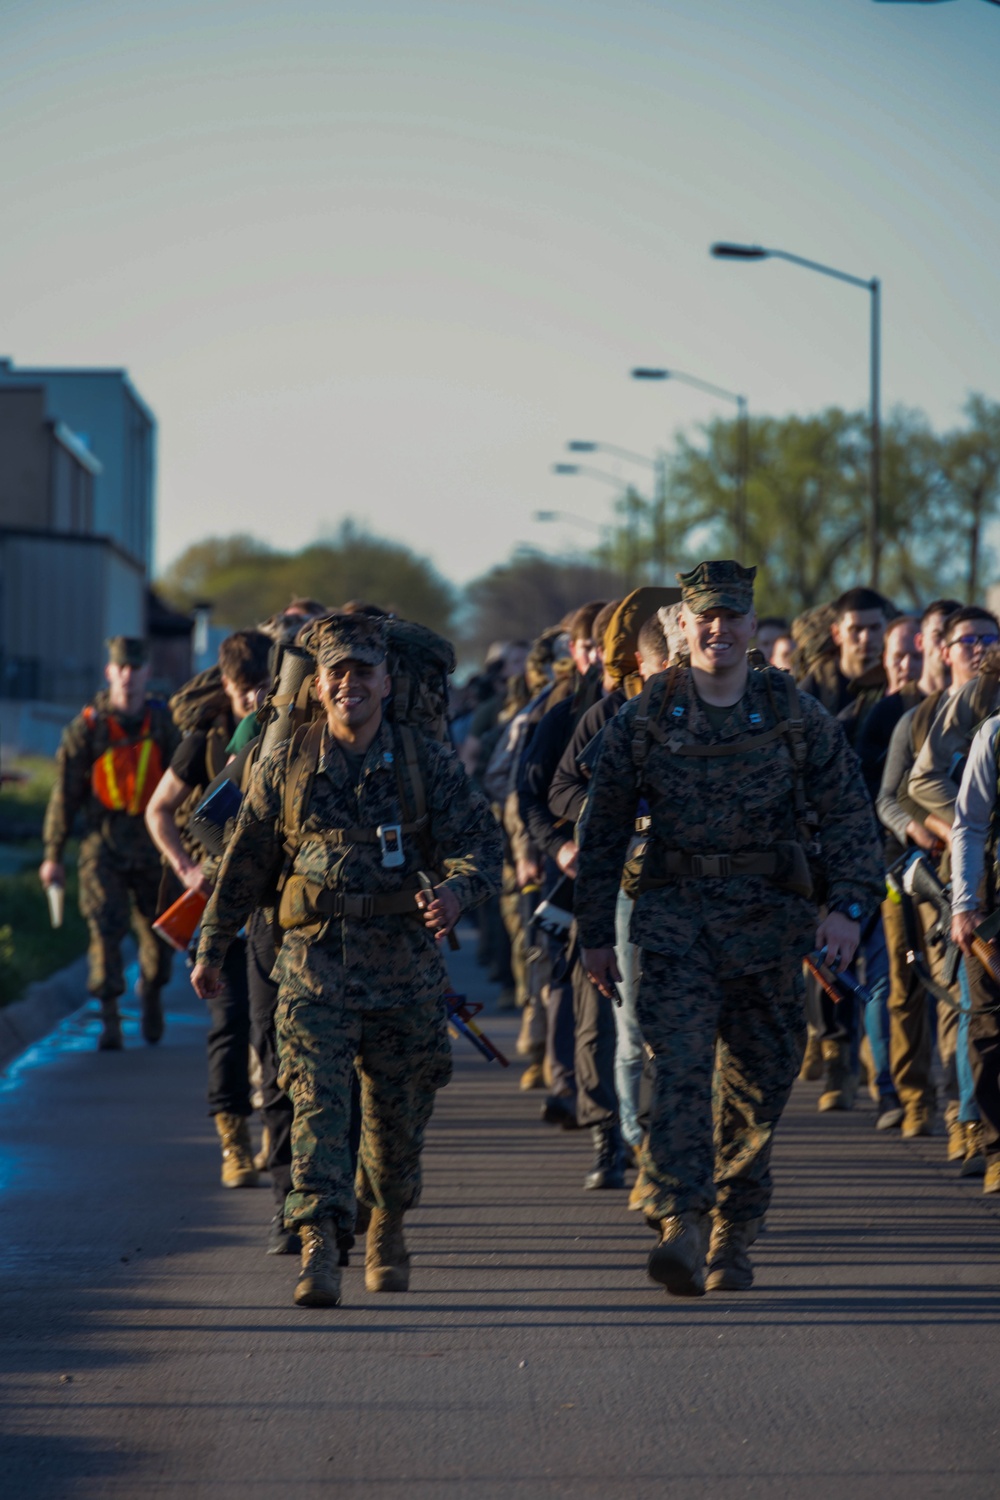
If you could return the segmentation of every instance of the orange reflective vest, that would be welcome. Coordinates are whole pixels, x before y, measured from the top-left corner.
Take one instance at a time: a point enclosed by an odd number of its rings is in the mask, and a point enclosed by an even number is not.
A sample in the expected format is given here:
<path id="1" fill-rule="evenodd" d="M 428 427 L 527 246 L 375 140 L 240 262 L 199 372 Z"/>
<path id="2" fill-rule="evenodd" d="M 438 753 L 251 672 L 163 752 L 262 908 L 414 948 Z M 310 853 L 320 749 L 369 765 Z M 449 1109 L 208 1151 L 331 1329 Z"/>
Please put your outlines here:
<path id="1" fill-rule="evenodd" d="M 91 777 L 93 794 L 105 808 L 136 816 L 143 813 L 164 770 L 160 748 L 151 737 L 152 713 L 148 708 L 137 736 L 133 738 L 112 715 L 106 715 L 109 746 L 93 763 Z M 98 724 L 99 716 L 94 707 L 84 709 L 85 720 L 92 730 Z"/>

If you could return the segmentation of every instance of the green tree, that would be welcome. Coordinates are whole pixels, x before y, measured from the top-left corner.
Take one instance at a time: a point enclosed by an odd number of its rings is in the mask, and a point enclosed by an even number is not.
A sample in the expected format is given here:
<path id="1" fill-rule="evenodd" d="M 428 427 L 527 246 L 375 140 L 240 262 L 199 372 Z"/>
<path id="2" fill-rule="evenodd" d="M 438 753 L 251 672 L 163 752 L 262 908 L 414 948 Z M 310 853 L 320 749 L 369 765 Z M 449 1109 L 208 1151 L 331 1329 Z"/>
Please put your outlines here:
<path id="1" fill-rule="evenodd" d="M 234 628 L 246 627 L 281 609 L 295 596 L 313 597 L 334 608 L 354 599 L 371 602 L 446 634 L 450 628 L 455 600 L 454 591 L 429 562 L 402 544 L 369 533 L 347 520 L 330 538 L 311 544 L 297 553 L 284 553 L 246 535 L 207 539 L 188 548 L 168 569 L 159 583 L 161 594 L 178 608 L 189 609 L 198 601 L 211 601 L 215 622 Z"/>
<path id="2" fill-rule="evenodd" d="M 511 558 L 470 582 L 465 589 L 461 633 L 462 645 L 469 655 L 481 660 L 490 642 L 505 639 L 534 639 L 543 629 L 559 622 L 569 611 L 592 599 L 608 600 L 622 596 L 621 576 L 606 567 L 584 559 L 564 561 L 524 547 L 515 552 Z"/>
<path id="3" fill-rule="evenodd" d="M 968 425 L 947 435 L 943 441 L 942 465 L 947 492 L 947 507 L 951 530 L 948 540 L 953 548 L 956 534 L 964 539 L 964 590 L 967 601 L 979 600 L 988 559 L 982 543 L 985 524 L 1000 512 L 1000 404 L 978 394 L 971 394 L 963 408 Z"/>
<path id="4" fill-rule="evenodd" d="M 868 576 L 870 562 L 867 541 L 871 506 L 868 474 L 869 432 L 866 414 L 831 409 L 806 417 L 756 418 L 750 424 L 750 469 L 747 488 L 748 560 L 759 563 L 758 605 L 768 611 L 792 613 L 827 600 Z M 901 605 L 911 608 L 946 590 L 978 598 L 984 579 L 983 531 L 1000 509 L 1000 405 L 975 395 L 965 404 L 966 427 L 940 437 L 920 412 L 897 408 L 883 426 L 881 506 L 882 561 L 881 588 Z M 639 564 L 630 570 L 636 581 L 666 576 L 668 557 L 677 569 L 691 565 L 699 556 L 732 554 L 735 532 L 737 423 L 719 418 L 699 429 L 696 437 L 679 436 L 653 501 L 630 495 L 619 502 L 619 513 L 629 518 L 612 543 L 614 560 L 636 556 Z"/>

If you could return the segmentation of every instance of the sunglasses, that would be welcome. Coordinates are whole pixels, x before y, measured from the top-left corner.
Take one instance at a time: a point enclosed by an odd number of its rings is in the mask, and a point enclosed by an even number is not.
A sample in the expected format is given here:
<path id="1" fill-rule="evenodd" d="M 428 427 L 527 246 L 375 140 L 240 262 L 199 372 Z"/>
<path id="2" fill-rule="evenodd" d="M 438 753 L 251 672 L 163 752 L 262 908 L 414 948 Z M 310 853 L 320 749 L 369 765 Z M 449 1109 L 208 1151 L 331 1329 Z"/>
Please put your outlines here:
<path id="1" fill-rule="evenodd" d="M 949 642 L 950 646 L 960 645 L 970 649 L 979 646 L 986 647 L 996 644 L 1000 641 L 1000 634 L 992 633 L 983 635 L 969 634 L 958 637 Z"/>

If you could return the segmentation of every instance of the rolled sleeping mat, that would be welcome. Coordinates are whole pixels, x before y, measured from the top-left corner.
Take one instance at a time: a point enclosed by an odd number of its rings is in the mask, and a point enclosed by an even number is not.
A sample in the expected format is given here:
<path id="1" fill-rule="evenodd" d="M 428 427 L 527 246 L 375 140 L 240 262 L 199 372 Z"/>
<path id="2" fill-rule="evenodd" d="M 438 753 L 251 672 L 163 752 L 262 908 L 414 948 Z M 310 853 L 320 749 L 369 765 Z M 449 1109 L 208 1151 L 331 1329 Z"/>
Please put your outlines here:
<path id="1" fill-rule="evenodd" d="M 304 687 L 316 674 L 315 658 L 308 652 L 297 646 L 287 646 L 283 650 L 278 669 L 276 688 L 269 696 L 258 717 L 261 724 L 260 758 L 267 756 L 278 744 L 291 737 L 292 715 Z"/>

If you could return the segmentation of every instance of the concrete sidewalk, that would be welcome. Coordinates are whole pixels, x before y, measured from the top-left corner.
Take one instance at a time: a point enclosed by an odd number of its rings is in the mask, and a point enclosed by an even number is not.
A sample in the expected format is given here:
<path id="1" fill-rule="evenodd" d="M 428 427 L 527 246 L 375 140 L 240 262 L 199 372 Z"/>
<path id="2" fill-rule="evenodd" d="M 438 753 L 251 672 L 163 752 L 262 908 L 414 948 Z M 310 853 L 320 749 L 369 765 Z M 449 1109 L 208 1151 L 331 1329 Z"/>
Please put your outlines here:
<path id="1" fill-rule="evenodd" d="M 539 1094 L 519 1094 L 516 1066 L 503 1073 L 457 1042 L 455 1080 L 440 1096 L 430 1135 L 423 1206 L 412 1215 L 413 1291 L 401 1297 L 367 1295 L 358 1263 L 346 1273 L 344 1306 L 330 1311 L 300 1311 L 291 1302 L 295 1263 L 261 1253 L 271 1194 L 219 1188 L 217 1147 L 204 1104 L 204 1014 L 182 978 L 173 985 L 164 1045 L 144 1049 L 133 1034 L 124 1055 L 95 1052 L 96 1020 L 77 1019 L 15 1066 L 0 1090 L 0 1199 L 4 1218 L 0 1488 L 6 1500 L 107 1496 L 248 1497 L 519 1497 L 806 1497 L 810 1500 L 912 1500 L 925 1496 L 996 1500 L 999 1451 L 1000 1211 L 944 1163 L 944 1140 L 907 1143 L 875 1132 L 868 1103 L 847 1117 L 817 1116 L 815 1086 L 799 1086 L 779 1139 L 776 1200 L 757 1250 L 758 1282 L 751 1293 L 677 1302 L 644 1277 L 651 1234 L 619 1194 L 581 1191 L 590 1143 L 538 1123 Z M 493 1016 L 486 1027 L 513 1053 L 513 1019 Z"/>

